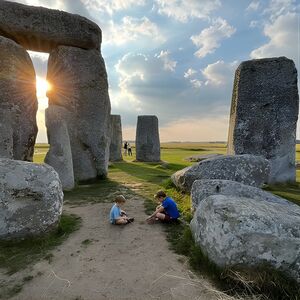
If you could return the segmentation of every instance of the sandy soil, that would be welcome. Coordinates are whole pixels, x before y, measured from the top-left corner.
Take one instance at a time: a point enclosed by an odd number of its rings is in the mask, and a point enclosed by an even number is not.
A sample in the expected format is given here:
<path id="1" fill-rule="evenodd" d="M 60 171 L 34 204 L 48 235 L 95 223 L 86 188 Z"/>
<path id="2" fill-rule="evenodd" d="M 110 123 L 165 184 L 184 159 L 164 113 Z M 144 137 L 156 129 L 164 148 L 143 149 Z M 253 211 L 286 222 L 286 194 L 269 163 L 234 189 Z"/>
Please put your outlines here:
<path id="1" fill-rule="evenodd" d="M 148 225 L 144 221 L 146 217 L 144 211 L 143 200 L 137 197 L 127 201 L 125 208 L 128 213 L 136 219 L 134 223 L 124 226 L 109 225 L 108 217 L 111 204 L 104 203 L 75 207 L 66 206 L 64 210 L 81 216 L 83 220 L 82 228 L 74 233 L 60 246 L 53 251 L 53 258 L 51 264 L 44 260 L 33 266 L 28 274 L 32 274 L 34 278 L 23 286 L 22 292 L 10 299 L 28 300 L 47 299 L 97 300 L 102 299 L 200 299 L 219 299 L 219 292 L 214 292 L 210 283 L 205 279 L 196 276 L 187 268 L 186 258 L 177 255 L 170 250 L 161 224 Z M 92 242 L 85 244 L 81 243 L 88 238 Z"/>

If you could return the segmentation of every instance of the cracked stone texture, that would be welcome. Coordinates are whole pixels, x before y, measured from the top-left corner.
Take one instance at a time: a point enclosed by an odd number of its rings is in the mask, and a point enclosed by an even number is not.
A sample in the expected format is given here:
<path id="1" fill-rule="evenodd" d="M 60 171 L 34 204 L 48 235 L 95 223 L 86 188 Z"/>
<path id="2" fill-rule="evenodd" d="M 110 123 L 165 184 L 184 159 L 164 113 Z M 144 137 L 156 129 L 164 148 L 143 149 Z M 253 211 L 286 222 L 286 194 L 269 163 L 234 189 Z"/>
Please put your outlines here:
<path id="1" fill-rule="evenodd" d="M 122 133 L 121 116 L 119 115 L 111 115 L 110 118 L 110 161 L 120 161 L 123 159 L 122 156 Z"/>
<path id="2" fill-rule="evenodd" d="M 52 167 L 46 164 L 37 164 L 28 162 L 6 159 L 0 159 L 0 239 L 5 239 L 20 238 L 39 235 L 48 231 L 55 227 L 58 222 L 62 212 L 63 200 L 63 196 L 62 187 L 58 175 Z"/>
<path id="3" fill-rule="evenodd" d="M 240 64 L 235 74 L 231 107 L 229 132 L 228 141 L 228 154 L 246 154 L 261 155 L 270 160 L 271 170 L 269 181 L 271 183 L 284 182 L 294 182 L 296 177 L 295 164 L 295 153 L 296 127 L 298 115 L 299 98 L 297 84 L 297 71 L 293 61 L 284 57 L 279 57 L 246 61 Z"/>
<path id="4" fill-rule="evenodd" d="M 110 115 L 110 102 L 108 91 L 107 75 L 104 61 L 98 50 L 85 50 L 73 47 L 61 46 L 51 52 L 49 58 L 47 79 L 51 84 L 53 88 L 48 92 L 49 106 L 55 105 L 64 107 L 68 113 L 65 118 L 69 134 L 73 161 L 74 177 L 75 181 L 83 181 L 95 179 L 107 175 L 109 155 Z"/>
<path id="5" fill-rule="evenodd" d="M 70 190 L 74 188 L 74 179 L 73 166 L 72 155 L 69 136 L 67 126 L 64 118 L 68 114 L 65 108 L 60 106 L 52 105 L 47 108 L 45 112 L 48 141 L 50 147 L 48 152 L 45 158 L 45 162 L 53 167 L 58 174 L 61 181 L 63 190 Z"/>
<path id="6" fill-rule="evenodd" d="M 156 162 L 160 161 L 160 143 L 159 134 L 158 119 L 156 116 L 148 115 L 141 115 L 143 116 L 138 116 L 136 132 L 136 161 L 152 162 Z"/>
<path id="7" fill-rule="evenodd" d="M 35 51 L 48 52 L 60 45 L 74 46 L 86 49 L 100 49 L 101 39 L 101 30 L 98 25 L 84 17 L 62 11 L 50 9 L 42 7 L 30 6 L 8 1 L 0 1 L 0 35 L 4 36 L 13 40 L 27 49 Z"/>
<path id="8" fill-rule="evenodd" d="M 197 180 L 193 183 L 191 191 L 191 205 L 195 210 L 201 201 L 212 195 L 216 195 L 216 194 L 228 196 L 233 195 L 237 197 L 244 197 L 248 198 L 259 199 L 258 200 L 262 198 L 266 201 L 275 202 L 288 202 L 288 201 L 273 194 L 256 187 L 243 184 L 239 182 L 228 180 L 224 180 L 217 179 L 213 180 Z"/>
<path id="9" fill-rule="evenodd" d="M 173 183 L 181 190 L 189 193 L 195 180 L 206 179 L 219 179 L 236 181 L 248 185 L 261 187 L 261 186 L 268 181 L 270 169 L 269 161 L 261 156 L 247 155 L 226 155 L 204 160 L 191 166 L 178 171 L 171 176 Z"/>
<path id="10" fill-rule="evenodd" d="M 236 195 L 234 193 L 231 195 L 223 195 L 217 194 L 209 196 L 200 202 L 195 213 L 190 225 L 195 241 L 209 258 L 211 260 L 219 266 L 233 266 L 239 264 L 249 266 L 255 266 L 266 262 L 275 268 L 280 270 L 300 282 L 300 207 L 279 197 L 274 201 L 266 200 L 263 196 L 255 198 Z"/>
<path id="11" fill-rule="evenodd" d="M 13 132 L 13 158 L 19 160 L 32 161 L 37 132 L 36 115 L 38 104 L 36 96 L 36 81 L 34 68 L 29 55 L 24 48 L 13 41 L 4 37 L 0 36 L 0 109 L 2 115 L 6 114 L 6 119 L 10 116 L 11 118 L 4 123 L 3 119 L 2 126 L 6 127 L 7 131 L 3 127 L 2 132 L 6 131 L 5 136 L 1 136 L 1 143 L 9 135 Z M 9 157 L 11 150 L 8 150 Z"/>

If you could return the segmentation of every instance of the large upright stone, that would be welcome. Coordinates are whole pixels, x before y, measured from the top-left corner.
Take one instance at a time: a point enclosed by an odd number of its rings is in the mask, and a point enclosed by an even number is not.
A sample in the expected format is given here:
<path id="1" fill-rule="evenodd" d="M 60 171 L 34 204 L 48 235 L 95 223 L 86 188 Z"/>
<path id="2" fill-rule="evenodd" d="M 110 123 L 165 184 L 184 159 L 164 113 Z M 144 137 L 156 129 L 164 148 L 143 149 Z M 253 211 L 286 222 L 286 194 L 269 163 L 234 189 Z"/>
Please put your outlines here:
<path id="1" fill-rule="evenodd" d="M 61 184 L 58 175 L 52 167 L 45 164 L 37 164 L 28 162 L 6 159 L 0 159 L 0 239 L 8 239 L 39 235 L 49 231 L 57 225 L 62 212 L 63 202 L 63 194 Z"/>
<path id="2" fill-rule="evenodd" d="M 136 132 L 136 157 L 137 161 L 156 162 L 160 161 L 160 143 L 159 134 L 158 119 L 156 116 L 146 115 L 141 115 L 143 116 L 138 116 Z"/>
<path id="3" fill-rule="evenodd" d="M 0 35 L 5 36 L 14 40 L 27 49 L 35 51 L 48 52 L 60 45 L 74 46 L 86 49 L 100 49 L 101 39 L 101 30 L 95 23 L 83 17 L 65 12 L 41 7 L 35 7 L 7 1 L 0 1 Z"/>
<path id="4" fill-rule="evenodd" d="M 298 116 L 298 112 L 299 98 L 297 86 L 297 72 L 293 61 L 284 57 L 275 58 L 261 59 L 243 62 L 236 71 L 232 98 L 228 144 L 228 154 L 248 154 L 261 155 L 270 160 L 271 168 L 271 172 L 269 180 L 270 183 L 295 181 L 295 149 L 296 127 Z"/>
<path id="5" fill-rule="evenodd" d="M 110 118 L 110 161 L 118 161 L 122 160 L 122 133 L 121 116 L 119 115 L 111 115 Z"/>
<path id="6" fill-rule="evenodd" d="M 24 48 L 17 44 L 13 41 L 4 37 L 0 36 L 0 109 L 3 114 L 11 115 L 11 119 L 7 117 L 7 124 L 2 123 L 7 129 L 6 135 L 9 131 L 13 131 L 13 158 L 17 160 L 23 160 L 32 161 L 35 141 L 37 133 L 36 116 L 38 105 L 36 95 L 36 84 L 35 73 L 33 65 L 29 55 Z"/>
<path id="7" fill-rule="evenodd" d="M 48 64 L 48 69 L 47 80 L 51 82 L 52 90 L 48 93 L 49 105 L 55 105 L 62 106 L 69 112 L 65 117 L 69 135 L 72 153 L 74 173 L 74 177 L 76 181 L 84 181 L 93 179 L 107 175 L 109 155 L 109 134 L 110 102 L 108 92 L 107 76 L 104 61 L 98 50 L 85 50 L 72 47 L 61 46 L 50 53 Z"/>
<path id="8" fill-rule="evenodd" d="M 13 130 L 14 126 L 15 116 L 11 110 L 7 107 L 0 106 L 0 158 L 6 158 L 13 159 Z"/>
<path id="9" fill-rule="evenodd" d="M 74 188 L 74 181 L 73 166 L 72 155 L 69 136 L 67 126 L 65 120 L 65 116 L 67 115 L 67 111 L 64 107 L 52 105 L 46 109 L 46 122 L 48 141 L 50 148 L 45 158 L 45 163 L 49 164 L 55 169 L 58 174 L 62 184 L 63 190 L 70 190 Z"/>

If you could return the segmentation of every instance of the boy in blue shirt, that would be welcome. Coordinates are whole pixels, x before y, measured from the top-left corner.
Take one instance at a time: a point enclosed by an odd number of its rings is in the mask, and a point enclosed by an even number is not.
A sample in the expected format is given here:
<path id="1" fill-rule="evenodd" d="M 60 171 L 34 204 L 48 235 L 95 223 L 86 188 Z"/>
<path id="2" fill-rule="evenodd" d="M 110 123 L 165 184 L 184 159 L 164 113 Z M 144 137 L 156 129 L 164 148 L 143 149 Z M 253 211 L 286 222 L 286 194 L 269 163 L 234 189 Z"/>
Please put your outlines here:
<path id="1" fill-rule="evenodd" d="M 122 225 L 130 223 L 134 221 L 134 218 L 128 218 L 126 213 L 125 211 L 121 209 L 121 207 L 126 201 L 125 197 L 122 195 L 120 195 L 115 198 L 115 203 L 111 209 L 110 214 L 110 223 L 113 224 L 118 225 Z"/>
<path id="2" fill-rule="evenodd" d="M 176 221 L 180 216 L 176 203 L 172 198 L 168 197 L 164 191 L 160 190 L 160 192 L 159 190 L 155 196 L 155 198 L 161 203 L 158 207 L 157 205 L 155 212 L 146 219 L 146 221 L 150 223 L 155 220 L 159 220 L 163 222 L 169 222 Z"/>

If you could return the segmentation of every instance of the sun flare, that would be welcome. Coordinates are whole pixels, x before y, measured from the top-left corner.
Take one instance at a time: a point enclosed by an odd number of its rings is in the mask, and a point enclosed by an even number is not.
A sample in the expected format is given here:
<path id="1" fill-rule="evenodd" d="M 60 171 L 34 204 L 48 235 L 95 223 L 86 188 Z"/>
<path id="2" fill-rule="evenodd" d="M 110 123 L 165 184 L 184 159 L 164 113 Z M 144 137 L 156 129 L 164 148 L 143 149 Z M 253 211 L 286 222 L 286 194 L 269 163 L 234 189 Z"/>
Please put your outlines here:
<path id="1" fill-rule="evenodd" d="M 47 92 L 51 90 L 51 84 L 46 80 L 42 78 L 37 76 L 36 79 L 36 91 L 37 99 L 39 104 L 39 108 L 41 109 L 45 109 L 48 107 L 48 103 Z"/>
<path id="2" fill-rule="evenodd" d="M 49 82 L 46 80 L 40 77 L 36 77 L 36 82 L 37 96 L 38 98 L 45 97 L 46 97 L 46 93 L 51 90 L 51 86 Z"/>

